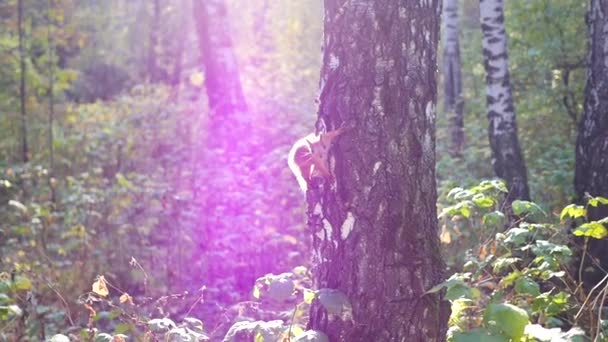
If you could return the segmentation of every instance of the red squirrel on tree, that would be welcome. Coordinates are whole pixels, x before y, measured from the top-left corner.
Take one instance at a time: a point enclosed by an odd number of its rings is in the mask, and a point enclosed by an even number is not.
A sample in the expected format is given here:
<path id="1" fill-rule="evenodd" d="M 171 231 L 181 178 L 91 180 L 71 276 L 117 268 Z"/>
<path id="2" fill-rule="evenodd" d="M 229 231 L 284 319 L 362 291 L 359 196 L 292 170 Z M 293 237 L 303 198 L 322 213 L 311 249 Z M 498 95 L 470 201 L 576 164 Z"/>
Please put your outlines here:
<path id="1" fill-rule="evenodd" d="M 299 139 L 292 147 L 289 153 L 288 160 L 289 167 L 296 178 L 302 190 L 306 191 L 311 180 L 315 177 L 322 177 L 328 180 L 333 179 L 328 162 L 328 153 L 332 143 L 335 139 L 347 130 L 344 126 L 335 130 L 317 135 L 312 133 L 303 138 Z"/>

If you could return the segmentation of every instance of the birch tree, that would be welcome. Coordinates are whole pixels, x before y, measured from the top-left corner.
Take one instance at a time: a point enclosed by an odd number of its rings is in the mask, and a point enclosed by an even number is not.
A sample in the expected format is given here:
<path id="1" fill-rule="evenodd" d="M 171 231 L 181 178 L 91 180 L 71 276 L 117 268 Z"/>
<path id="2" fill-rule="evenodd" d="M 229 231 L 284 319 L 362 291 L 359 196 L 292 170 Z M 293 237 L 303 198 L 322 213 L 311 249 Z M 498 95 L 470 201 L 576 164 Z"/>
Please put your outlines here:
<path id="1" fill-rule="evenodd" d="M 458 12 L 458 0 L 444 0 L 443 3 L 444 43 L 443 70 L 444 76 L 444 109 L 449 118 L 449 131 L 450 139 L 449 152 L 452 157 L 460 156 L 464 145 L 464 101 L 462 95 L 462 86 L 460 54 L 459 31 L 460 26 Z"/>
<path id="2" fill-rule="evenodd" d="M 506 181 L 509 191 L 507 198 L 507 204 L 516 199 L 530 199 L 527 178 L 527 172 L 524 160 L 518 140 L 516 114 L 508 66 L 507 37 L 504 22 L 503 0 L 480 0 L 480 19 L 481 23 L 484 66 L 486 71 L 486 89 L 487 115 L 489 122 L 489 139 L 492 152 L 492 161 L 495 174 Z"/>
<path id="3" fill-rule="evenodd" d="M 575 189 L 580 203 L 586 203 L 586 196 L 597 196 L 608 197 L 608 0 L 591 0 L 587 18 L 588 33 L 587 80 L 585 89 L 584 110 L 579 126 L 576 148 Z M 606 253 L 607 244 L 605 240 L 590 239 L 587 251 L 594 257 L 598 258 L 604 268 L 608 267 L 608 257 Z M 608 216 L 608 206 L 601 206 L 595 207 L 589 207 L 588 216 L 590 220 L 597 220 Z M 593 272 L 583 277 L 592 285 L 604 277 L 605 272 Z"/>

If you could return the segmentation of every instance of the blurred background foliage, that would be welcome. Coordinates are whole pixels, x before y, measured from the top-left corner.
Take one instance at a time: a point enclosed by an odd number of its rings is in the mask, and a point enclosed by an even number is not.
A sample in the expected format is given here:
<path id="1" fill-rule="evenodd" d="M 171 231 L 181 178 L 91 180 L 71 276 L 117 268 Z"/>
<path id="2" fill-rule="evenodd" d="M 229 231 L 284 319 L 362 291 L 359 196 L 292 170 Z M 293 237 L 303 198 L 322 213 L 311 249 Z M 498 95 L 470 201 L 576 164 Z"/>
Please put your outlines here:
<path id="1" fill-rule="evenodd" d="M 0 334 L 37 339 L 61 332 L 79 335 L 91 316 L 81 295 L 89 292 L 97 275 L 104 274 L 114 297 L 126 292 L 138 303 L 137 317 L 199 317 L 214 336 L 222 336 L 238 317 L 263 318 L 267 303 L 249 303 L 256 278 L 268 273 L 279 273 L 309 263 L 309 242 L 304 213 L 304 198 L 285 163 L 291 143 L 313 130 L 320 65 L 323 22 L 323 1 L 260 0 L 256 1 L 227 0 L 231 33 L 240 69 L 241 81 L 249 107 L 248 120 L 254 123 L 249 140 L 256 142 L 254 158 L 234 167 L 239 174 L 227 173 L 212 182 L 227 196 L 243 196 L 241 216 L 222 219 L 221 208 L 209 221 L 212 234 L 202 237 L 196 217 L 202 210 L 194 192 L 198 177 L 215 166 L 197 163 L 201 154 L 223 152 L 206 150 L 205 141 L 222 138 L 207 129 L 207 111 L 200 60 L 189 0 L 61 0 L 45 1 L 23 0 L 27 95 L 26 100 L 29 163 L 21 162 L 20 73 L 16 0 L 0 2 L 0 241 L 1 281 L 8 285 L 0 290 Z M 546 212 L 557 212 L 573 198 L 574 146 L 585 78 L 585 2 L 574 0 L 511 0 L 506 5 L 506 20 L 520 140 L 528 167 L 532 197 Z M 438 110 L 437 166 L 441 206 L 449 189 L 456 185 L 473 186 L 481 179 L 493 177 L 487 135 L 484 82 L 477 0 L 461 1 L 461 48 L 464 81 L 466 141 L 462 159 L 452 159 L 447 152 L 447 118 Z M 106 303 L 96 304 L 95 327 L 108 332 L 132 333 L 140 324 L 132 319 L 128 326 L 110 318 L 117 311 Z M 49 126 L 50 77 L 53 77 L 53 126 Z M 150 70 L 150 55 L 156 59 L 154 70 Z M 53 169 L 49 168 L 51 146 L 53 151 Z M 206 300 L 193 307 L 202 293 Z"/>

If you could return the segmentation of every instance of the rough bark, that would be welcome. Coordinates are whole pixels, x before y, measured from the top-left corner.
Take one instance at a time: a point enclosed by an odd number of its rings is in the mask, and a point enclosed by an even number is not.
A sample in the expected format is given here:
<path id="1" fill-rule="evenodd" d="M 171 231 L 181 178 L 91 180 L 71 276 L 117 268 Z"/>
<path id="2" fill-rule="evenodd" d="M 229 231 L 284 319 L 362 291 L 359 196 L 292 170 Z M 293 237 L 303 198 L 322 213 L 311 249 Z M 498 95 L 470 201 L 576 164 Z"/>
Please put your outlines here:
<path id="1" fill-rule="evenodd" d="M 462 90 L 461 67 L 459 41 L 459 33 L 458 0 L 444 0 L 443 14 L 444 30 L 445 37 L 444 42 L 443 70 L 444 74 L 444 109 L 449 118 L 449 131 L 450 139 L 449 152 L 452 157 L 460 157 L 464 144 L 464 100 L 462 96 Z"/>
<path id="2" fill-rule="evenodd" d="M 317 301 L 311 309 L 309 328 L 325 332 L 334 341 L 443 341 L 445 337 L 449 307 L 436 296 L 424 293 L 443 278 L 443 266 L 439 249 L 436 214 L 435 151 L 436 58 L 441 3 L 437 0 L 417 2 L 401 0 L 352 1 L 348 0 L 325 0 L 323 60 L 318 128 L 335 129 L 343 125 L 351 128 L 340 137 L 330 153 L 330 163 L 335 180 L 312 184 L 307 193 L 309 228 L 313 236 L 314 274 L 316 288 L 337 289 L 347 296 L 352 306 L 352 316 L 344 315 L 343 319 L 332 316 Z"/>
<path id="3" fill-rule="evenodd" d="M 576 150 L 575 189 L 580 203 L 586 204 L 585 195 L 608 197 L 608 0 L 591 0 L 587 18 L 588 32 L 588 61 L 587 80 L 585 89 L 584 112 L 579 127 Z M 608 268 L 607 241 L 591 239 L 589 243 L 589 253 L 593 256 L 598 258 L 603 268 Z M 589 207 L 588 217 L 592 220 L 596 220 L 608 216 L 608 206 L 602 206 L 597 208 Z M 589 284 L 593 285 L 604 276 L 603 272 L 592 272 L 585 279 Z"/>
<path id="4" fill-rule="evenodd" d="M 527 179 L 527 171 L 518 140 L 517 131 L 516 115 L 508 67 L 507 40 L 504 22 L 503 0 L 480 0 L 480 15 L 484 64 L 486 72 L 486 86 L 487 116 L 489 120 L 489 137 L 492 153 L 492 161 L 495 174 L 506 181 L 509 191 L 507 198 L 507 204 L 516 199 L 529 200 L 529 191 Z"/>
<path id="5" fill-rule="evenodd" d="M 20 65 L 20 81 L 19 94 L 20 102 L 21 124 L 21 134 L 22 138 L 21 147 L 21 158 L 24 163 L 29 162 L 29 155 L 27 131 L 28 131 L 27 124 L 26 97 L 27 99 L 26 88 L 26 63 L 24 30 L 23 15 L 23 0 L 18 0 L 17 4 L 18 24 L 17 22 L 18 30 L 18 41 Z"/>
<path id="6" fill-rule="evenodd" d="M 202 57 L 202 63 L 205 68 L 205 84 L 208 96 L 210 109 L 213 116 L 225 117 L 237 112 L 246 112 L 247 108 L 240 81 L 236 57 L 233 51 L 229 30 L 226 5 L 223 0 L 194 0 L 194 18 L 196 25 Z"/>

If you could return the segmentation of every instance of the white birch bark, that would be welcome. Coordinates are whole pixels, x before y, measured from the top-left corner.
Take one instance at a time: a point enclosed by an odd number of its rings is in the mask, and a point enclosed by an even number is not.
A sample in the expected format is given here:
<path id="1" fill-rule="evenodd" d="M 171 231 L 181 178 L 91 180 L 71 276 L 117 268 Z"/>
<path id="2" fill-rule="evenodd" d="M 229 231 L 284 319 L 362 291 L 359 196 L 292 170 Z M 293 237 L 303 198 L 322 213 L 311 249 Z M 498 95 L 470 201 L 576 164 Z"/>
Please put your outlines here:
<path id="1" fill-rule="evenodd" d="M 480 0 L 480 18 L 483 37 L 482 40 L 484 65 L 486 72 L 486 86 L 487 114 L 489 121 L 489 138 L 492 151 L 492 162 L 496 175 L 506 181 L 509 188 L 507 202 L 511 202 L 516 199 L 529 199 L 529 191 L 527 181 L 527 172 L 519 144 L 517 134 L 516 116 L 508 68 L 507 38 L 504 23 L 503 0 Z"/>

